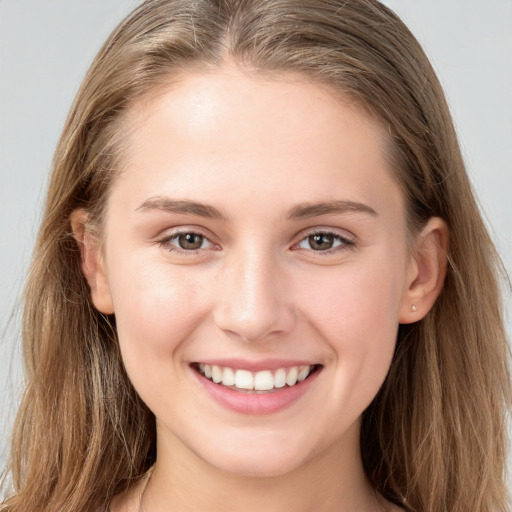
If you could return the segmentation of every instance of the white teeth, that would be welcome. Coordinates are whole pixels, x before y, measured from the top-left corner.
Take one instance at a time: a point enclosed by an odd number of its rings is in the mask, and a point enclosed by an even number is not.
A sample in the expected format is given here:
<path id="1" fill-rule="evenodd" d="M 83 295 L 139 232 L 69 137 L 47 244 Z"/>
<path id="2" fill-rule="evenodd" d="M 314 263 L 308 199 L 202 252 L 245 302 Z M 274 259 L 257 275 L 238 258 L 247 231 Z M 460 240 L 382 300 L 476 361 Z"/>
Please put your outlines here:
<path id="1" fill-rule="evenodd" d="M 223 375 L 223 370 L 218 366 L 214 365 L 213 367 L 212 365 L 212 377 L 211 377 L 214 383 L 218 383 L 222 381 Z"/>
<path id="2" fill-rule="evenodd" d="M 250 371 L 242 370 L 237 370 L 235 374 L 235 386 L 240 389 L 252 390 L 254 385 L 254 379 L 253 375 Z"/>
<path id="3" fill-rule="evenodd" d="M 296 384 L 298 375 L 298 368 L 296 367 L 292 367 L 288 373 L 286 379 L 286 383 L 288 386 L 292 386 Z"/>
<path id="4" fill-rule="evenodd" d="M 234 386 L 235 384 L 235 375 L 234 371 L 230 368 L 225 367 L 223 371 L 222 382 L 223 386 Z"/>
<path id="5" fill-rule="evenodd" d="M 260 371 L 255 374 L 254 379 L 254 389 L 262 391 L 269 390 L 274 388 L 274 377 L 270 371 Z"/>
<path id="6" fill-rule="evenodd" d="M 297 377 L 297 381 L 300 382 L 301 382 L 306 379 L 310 372 L 310 367 L 308 366 L 301 366 Z"/>
<path id="7" fill-rule="evenodd" d="M 286 385 L 293 386 L 305 380 L 309 375 L 314 367 L 309 365 L 297 366 L 286 368 L 280 368 L 274 371 L 269 370 L 265 370 L 253 373 L 251 371 L 211 365 L 200 363 L 198 366 L 199 371 L 207 378 L 218 384 L 228 387 L 234 387 L 242 390 L 268 391 L 285 387 Z"/>
<path id="8" fill-rule="evenodd" d="M 286 372 L 283 368 L 279 368 L 276 372 L 274 376 L 274 386 L 277 388 L 281 388 L 285 386 L 286 384 Z"/>

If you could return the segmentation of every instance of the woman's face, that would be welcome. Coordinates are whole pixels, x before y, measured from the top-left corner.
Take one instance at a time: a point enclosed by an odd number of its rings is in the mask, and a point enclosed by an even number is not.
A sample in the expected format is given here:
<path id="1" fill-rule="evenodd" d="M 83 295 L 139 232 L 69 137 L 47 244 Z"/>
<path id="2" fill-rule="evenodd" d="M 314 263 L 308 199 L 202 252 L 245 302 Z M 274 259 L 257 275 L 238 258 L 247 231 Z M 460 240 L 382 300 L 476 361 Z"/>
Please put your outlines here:
<path id="1" fill-rule="evenodd" d="M 289 75 L 271 79 L 253 78 L 228 67 L 210 74 L 186 74 L 179 83 L 132 110 L 128 120 L 131 128 L 121 172 L 112 189 L 107 206 L 103 250 L 96 272 L 93 299 L 100 310 L 115 314 L 124 364 L 135 388 L 156 417 L 159 453 L 171 452 L 194 457 L 220 469 L 240 474 L 273 475 L 292 471 L 325 454 L 358 457 L 359 419 L 383 382 L 391 362 L 402 312 L 411 308 L 406 295 L 414 269 L 408 250 L 403 197 L 385 157 L 386 133 L 379 123 L 348 100 L 317 84 Z"/>

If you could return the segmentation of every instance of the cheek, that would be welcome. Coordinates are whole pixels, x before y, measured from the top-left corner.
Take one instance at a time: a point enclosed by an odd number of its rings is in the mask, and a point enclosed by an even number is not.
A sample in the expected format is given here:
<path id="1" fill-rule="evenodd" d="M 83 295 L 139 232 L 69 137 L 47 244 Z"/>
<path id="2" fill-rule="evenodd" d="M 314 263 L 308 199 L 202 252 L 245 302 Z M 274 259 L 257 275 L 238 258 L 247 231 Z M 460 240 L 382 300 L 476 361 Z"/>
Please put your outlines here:
<path id="1" fill-rule="evenodd" d="M 142 262 L 133 261 L 118 266 L 112 276 L 112 291 L 117 327 L 121 349 L 127 369 L 132 368 L 137 369 L 141 361 L 162 362 L 180 348 L 182 341 L 188 339 L 202 317 L 207 314 L 207 297 L 200 291 L 205 288 L 200 286 L 201 275 L 176 268 L 172 269 L 163 262 Z"/>
<path id="2" fill-rule="evenodd" d="M 388 264 L 356 267 L 342 266 L 334 272 L 328 273 L 323 277 L 317 275 L 314 280 L 304 280 L 305 289 L 300 293 L 308 300 L 303 305 L 315 329 L 330 347 L 332 357 L 337 373 L 337 388 L 343 393 L 358 386 L 359 391 L 366 393 L 368 401 L 372 399 L 386 376 L 394 351 L 399 321 L 399 315 L 403 286 L 403 273 Z"/>
<path id="3" fill-rule="evenodd" d="M 338 269 L 315 275 L 310 277 L 306 276 L 302 279 L 303 287 L 300 294 L 304 299 L 304 308 L 312 312 L 315 317 L 319 319 L 319 326 L 323 326 L 331 332 L 336 339 L 343 339 L 348 335 L 372 331 L 381 332 L 388 331 L 391 326 L 394 330 L 398 325 L 399 311 L 401 302 L 404 279 L 402 273 L 393 271 L 389 265 L 375 266 L 357 265 L 347 265 Z"/>

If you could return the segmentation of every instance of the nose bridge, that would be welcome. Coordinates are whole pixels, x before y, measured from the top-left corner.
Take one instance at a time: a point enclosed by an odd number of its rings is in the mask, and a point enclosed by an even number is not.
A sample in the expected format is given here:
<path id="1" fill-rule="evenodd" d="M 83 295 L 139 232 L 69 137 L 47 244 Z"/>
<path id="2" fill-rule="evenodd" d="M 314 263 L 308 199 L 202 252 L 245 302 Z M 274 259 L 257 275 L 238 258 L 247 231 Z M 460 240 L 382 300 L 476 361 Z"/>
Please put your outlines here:
<path id="1" fill-rule="evenodd" d="M 278 261 L 271 251 L 253 247 L 245 247 L 231 257 L 226 262 L 221 278 L 218 305 L 216 312 L 216 323 L 222 330 L 234 333 L 247 340 L 255 340 L 262 339 L 273 333 L 284 332 L 291 328 L 293 321 L 293 312 L 290 305 L 286 301 L 286 280 Z"/>

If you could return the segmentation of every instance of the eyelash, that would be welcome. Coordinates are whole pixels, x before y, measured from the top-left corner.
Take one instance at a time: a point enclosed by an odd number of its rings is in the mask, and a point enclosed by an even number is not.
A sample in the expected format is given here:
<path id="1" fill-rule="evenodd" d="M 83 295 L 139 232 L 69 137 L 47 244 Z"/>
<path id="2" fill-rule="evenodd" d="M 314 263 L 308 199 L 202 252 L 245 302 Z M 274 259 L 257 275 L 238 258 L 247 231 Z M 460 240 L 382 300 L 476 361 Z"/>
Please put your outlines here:
<path id="1" fill-rule="evenodd" d="M 311 250 L 315 255 L 322 256 L 326 256 L 342 251 L 349 249 L 353 249 L 355 246 L 355 242 L 351 239 L 338 233 L 331 231 L 327 229 L 317 229 L 312 232 L 305 234 L 297 244 L 295 244 L 294 248 L 301 249 L 300 244 L 306 241 L 312 237 L 321 235 L 324 236 L 332 237 L 334 241 L 338 243 L 338 245 L 330 249 L 323 250 L 305 249 L 306 250 Z"/>
<path id="2" fill-rule="evenodd" d="M 192 255 L 197 254 L 202 248 L 189 250 L 184 249 L 172 243 L 174 241 L 178 241 L 179 237 L 185 235 L 192 235 L 197 236 L 202 238 L 203 242 L 205 241 L 215 248 L 215 244 L 207 237 L 201 233 L 191 230 L 185 230 L 183 231 L 179 231 L 167 236 L 163 237 L 162 239 L 158 240 L 158 244 L 165 249 L 170 252 L 174 252 L 179 254 Z"/>
<path id="3" fill-rule="evenodd" d="M 302 249 L 310 251 L 316 255 L 321 256 L 327 256 L 345 250 L 355 248 L 355 242 L 349 238 L 332 231 L 319 229 L 305 234 L 291 249 L 298 250 Z M 179 247 L 172 242 L 178 241 L 179 237 L 185 235 L 194 235 L 202 238 L 202 242 L 205 241 L 213 247 L 215 247 L 214 243 L 202 233 L 190 230 L 176 232 L 157 241 L 161 247 L 164 247 L 167 251 L 187 255 L 196 255 L 202 248 L 188 250 Z M 319 250 L 303 248 L 299 245 L 312 237 L 321 235 L 331 237 L 337 245 L 331 249 Z"/>

